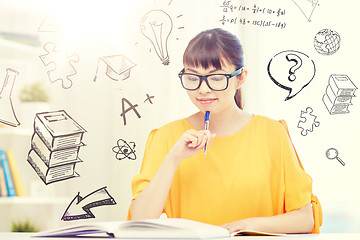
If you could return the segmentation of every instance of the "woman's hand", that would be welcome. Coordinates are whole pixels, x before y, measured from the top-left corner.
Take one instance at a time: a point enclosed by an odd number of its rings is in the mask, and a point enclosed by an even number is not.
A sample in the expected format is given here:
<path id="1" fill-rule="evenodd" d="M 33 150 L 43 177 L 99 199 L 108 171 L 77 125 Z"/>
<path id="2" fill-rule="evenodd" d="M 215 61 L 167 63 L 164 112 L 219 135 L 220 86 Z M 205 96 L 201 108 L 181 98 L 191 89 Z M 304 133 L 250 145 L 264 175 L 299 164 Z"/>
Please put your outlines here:
<path id="1" fill-rule="evenodd" d="M 149 183 L 139 195 L 132 202 L 130 207 L 131 219 L 143 219 L 156 218 L 160 217 L 165 205 L 174 176 L 179 165 L 183 159 L 193 156 L 199 151 L 204 148 L 205 144 L 210 145 L 210 143 L 214 138 L 216 134 L 211 134 L 209 130 L 195 131 L 197 130 L 188 130 L 181 136 L 166 156 L 159 168 Z"/>
<path id="2" fill-rule="evenodd" d="M 233 222 L 227 223 L 220 226 L 227 229 L 231 233 L 237 232 L 241 230 L 251 230 L 267 232 L 274 233 L 311 233 L 314 223 L 312 205 L 309 203 L 303 207 L 293 210 L 289 212 L 277 215 L 266 217 L 259 217 L 247 218 Z"/>
<path id="3" fill-rule="evenodd" d="M 198 131 L 191 129 L 185 132 L 179 139 L 175 144 L 171 150 L 169 151 L 168 156 L 170 156 L 176 161 L 180 164 L 182 160 L 183 160 L 194 155 L 205 147 L 206 144 L 208 148 L 215 135 L 216 134 L 211 134 L 209 130 L 204 130 Z"/>
<path id="4" fill-rule="evenodd" d="M 225 228 L 231 233 L 237 232 L 243 230 L 258 230 L 256 227 L 256 221 L 253 220 L 255 219 L 250 218 L 246 219 L 240 220 L 233 222 L 229 223 L 219 226 Z"/>

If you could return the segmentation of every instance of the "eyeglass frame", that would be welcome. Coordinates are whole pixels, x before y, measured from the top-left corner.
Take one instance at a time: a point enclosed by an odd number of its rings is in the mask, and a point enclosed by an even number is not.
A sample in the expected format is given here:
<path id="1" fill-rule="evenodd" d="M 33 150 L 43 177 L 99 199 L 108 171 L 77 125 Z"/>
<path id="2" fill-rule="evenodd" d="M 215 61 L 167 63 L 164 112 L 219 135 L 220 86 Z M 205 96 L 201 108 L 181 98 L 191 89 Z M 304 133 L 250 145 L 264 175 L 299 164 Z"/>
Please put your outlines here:
<path id="1" fill-rule="evenodd" d="M 204 80 L 209 88 L 214 91 L 223 91 L 227 89 L 228 87 L 230 77 L 231 78 L 235 76 L 241 75 L 244 67 L 242 67 L 230 74 L 213 74 L 205 75 L 205 76 L 189 73 L 184 73 L 185 69 L 185 68 L 182 69 L 178 75 L 179 78 L 184 89 L 188 90 L 189 91 L 194 91 L 200 88 L 201 85 L 203 81 Z M 214 89 L 209 85 L 208 78 L 209 76 L 213 76 L 216 75 L 221 75 L 226 77 L 226 82 L 227 80 L 226 86 L 224 89 L 218 90 Z M 183 75 L 191 75 L 199 77 L 200 81 L 198 87 L 194 89 L 189 89 L 185 87 L 183 83 L 182 78 Z"/>

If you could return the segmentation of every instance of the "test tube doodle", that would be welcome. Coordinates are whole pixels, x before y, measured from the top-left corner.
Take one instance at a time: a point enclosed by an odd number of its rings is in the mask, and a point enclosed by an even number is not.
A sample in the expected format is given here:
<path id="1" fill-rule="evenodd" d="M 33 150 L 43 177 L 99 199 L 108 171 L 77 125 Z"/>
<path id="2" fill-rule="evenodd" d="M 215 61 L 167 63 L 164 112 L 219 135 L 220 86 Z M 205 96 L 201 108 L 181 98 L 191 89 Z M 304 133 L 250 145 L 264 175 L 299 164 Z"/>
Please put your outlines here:
<path id="1" fill-rule="evenodd" d="M 16 78 L 19 73 L 19 72 L 13 69 L 7 67 L 6 71 L 6 75 L 2 88 L 0 92 L 0 122 L 11 126 L 16 127 L 20 125 L 20 123 L 17 118 L 14 109 L 12 102 L 12 98 L 11 97 L 13 88 L 15 81 Z"/>

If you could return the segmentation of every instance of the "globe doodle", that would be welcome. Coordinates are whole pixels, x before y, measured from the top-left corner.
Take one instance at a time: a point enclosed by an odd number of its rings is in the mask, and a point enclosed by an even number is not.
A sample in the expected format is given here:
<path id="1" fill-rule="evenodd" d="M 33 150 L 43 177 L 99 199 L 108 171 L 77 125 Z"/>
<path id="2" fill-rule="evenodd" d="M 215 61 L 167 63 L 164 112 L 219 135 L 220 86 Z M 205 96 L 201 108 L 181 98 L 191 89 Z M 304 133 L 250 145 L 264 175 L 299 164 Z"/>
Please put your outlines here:
<path id="1" fill-rule="evenodd" d="M 329 55 L 333 54 L 339 50 L 340 46 L 340 36 L 336 31 L 328 29 L 323 29 L 318 32 L 315 36 L 314 41 L 314 46 L 317 52 L 324 55 Z"/>

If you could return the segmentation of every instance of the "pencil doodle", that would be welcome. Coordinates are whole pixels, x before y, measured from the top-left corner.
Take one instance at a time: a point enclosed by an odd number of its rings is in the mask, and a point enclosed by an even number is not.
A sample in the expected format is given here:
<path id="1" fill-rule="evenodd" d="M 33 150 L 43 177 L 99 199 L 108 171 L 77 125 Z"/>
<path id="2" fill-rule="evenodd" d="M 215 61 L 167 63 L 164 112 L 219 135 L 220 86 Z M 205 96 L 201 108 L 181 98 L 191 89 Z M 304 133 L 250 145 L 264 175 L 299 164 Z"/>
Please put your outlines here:
<path id="1" fill-rule="evenodd" d="M 343 166 L 345 166 L 345 162 L 337 156 L 340 154 L 338 154 L 338 150 L 334 148 L 329 148 L 326 152 L 326 156 L 329 160 L 333 160 L 335 159 L 339 161 Z"/>
<path id="2" fill-rule="evenodd" d="M 31 148 L 28 154 L 27 160 L 41 179 L 46 185 L 52 183 L 79 176 L 79 174 L 75 172 L 75 165 L 82 161 L 78 156 L 80 148 L 85 145 L 82 141 L 83 135 L 86 131 L 73 119 L 63 110 L 58 111 L 37 113 L 34 120 L 34 132 L 31 139 Z"/>
<path id="3" fill-rule="evenodd" d="M 157 10 L 152 10 L 145 14 L 142 19 L 140 25 L 140 29 L 142 33 L 151 43 L 158 56 L 164 65 L 169 65 L 170 62 L 168 52 L 167 43 L 168 39 L 173 27 L 173 23 L 171 17 L 165 12 L 161 10 L 155 9 Z"/>
<path id="4" fill-rule="evenodd" d="M 129 142 L 129 143 L 122 139 L 119 139 L 117 142 L 117 146 L 112 147 L 112 151 L 116 154 L 116 159 L 118 160 L 122 160 L 126 158 L 130 159 L 131 160 L 136 160 L 136 156 L 135 151 L 136 144 L 133 142 Z"/>
<path id="5" fill-rule="evenodd" d="M 301 116 L 301 118 L 298 123 L 297 127 L 301 129 L 302 129 L 301 134 L 302 136 L 306 136 L 308 133 L 309 132 L 313 132 L 314 127 L 319 127 L 320 123 L 321 122 L 317 121 L 317 116 L 313 115 L 313 110 L 311 107 L 307 107 L 306 110 L 307 111 L 301 111 L 300 118 Z"/>
<path id="6" fill-rule="evenodd" d="M 311 18 L 315 10 L 315 8 L 319 6 L 319 0 L 292 0 L 295 4 L 300 10 L 309 22 L 311 21 Z"/>
<path id="7" fill-rule="evenodd" d="M 107 205 L 115 205 L 117 204 L 113 197 L 109 193 L 107 190 L 107 186 L 106 186 L 92 192 L 84 197 L 80 196 L 80 191 L 74 198 L 66 209 L 61 219 L 61 220 L 65 221 L 69 221 L 82 219 L 95 218 L 95 215 L 91 212 L 91 208 Z"/>
<path id="8" fill-rule="evenodd" d="M 348 76 L 344 74 L 332 74 L 329 78 L 328 83 L 325 94 L 323 96 L 322 100 L 330 114 L 342 114 L 351 113 L 348 109 L 350 105 L 352 105 L 351 101 L 354 96 L 355 98 L 355 92 L 357 88 Z"/>
<path id="9" fill-rule="evenodd" d="M 17 118 L 16 113 L 15 113 L 12 101 L 12 93 L 16 78 L 19 73 L 19 72 L 13 69 L 7 67 L 6 71 L 6 75 L 0 93 L 0 123 L 1 123 L 14 127 L 16 127 L 20 125 L 20 123 Z"/>
<path id="10" fill-rule="evenodd" d="M 96 81 L 99 73 L 99 67 L 101 73 L 106 72 L 106 76 L 115 81 L 125 80 L 130 77 L 130 70 L 137 64 L 135 64 L 123 55 L 114 55 L 110 56 L 106 56 L 98 58 L 98 63 L 94 80 L 94 82 Z M 106 71 L 105 69 L 104 67 L 106 67 Z"/>
<path id="11" fill-rule="evenodd" d="M 316 70 L 314 62 L 305 54 L 301 52 L 292 50 L 288 50 L 279 53 L 274 56 L 269 62 L 267 68 L 268 74 L 273 82 L 278 86 L 284 89 L 290 91 L 288 95 L 285 99 L 285 101 L 290 99 L 295 96 L 312 81 L 315 75 Z"/>
<path id="12" fill-rule="evenodd" d="M 328 29 L 322 29 L 315 35 L 314 40 L 314 47 L 317 52 L 323 55 L 331 55 L 335 53 L 339 50 L 340 46 L 340 42 L 341 40 L 340 36 L 336 31 Z"/>
<path id="13" fill-rule="evenodd" d="M 39 56 L 45 67 L 46 66 L 52 65 L 51 69 L 47 71 L 48 78 L 52 83 L 59 80 L 62 82 L 62 86 L 65 90 L 72 86 L 72 80 L 69 78 L 77 73 L 76 69 L 74 68 L 73 64 L 78 62 L 79 58 L 78 54 L 74 53 L 69 55 L 63 51 L 54 49 L 56 48 L 54 43 L 49 42 L 44 44 L 43 48 L 47 53 Z"/>

